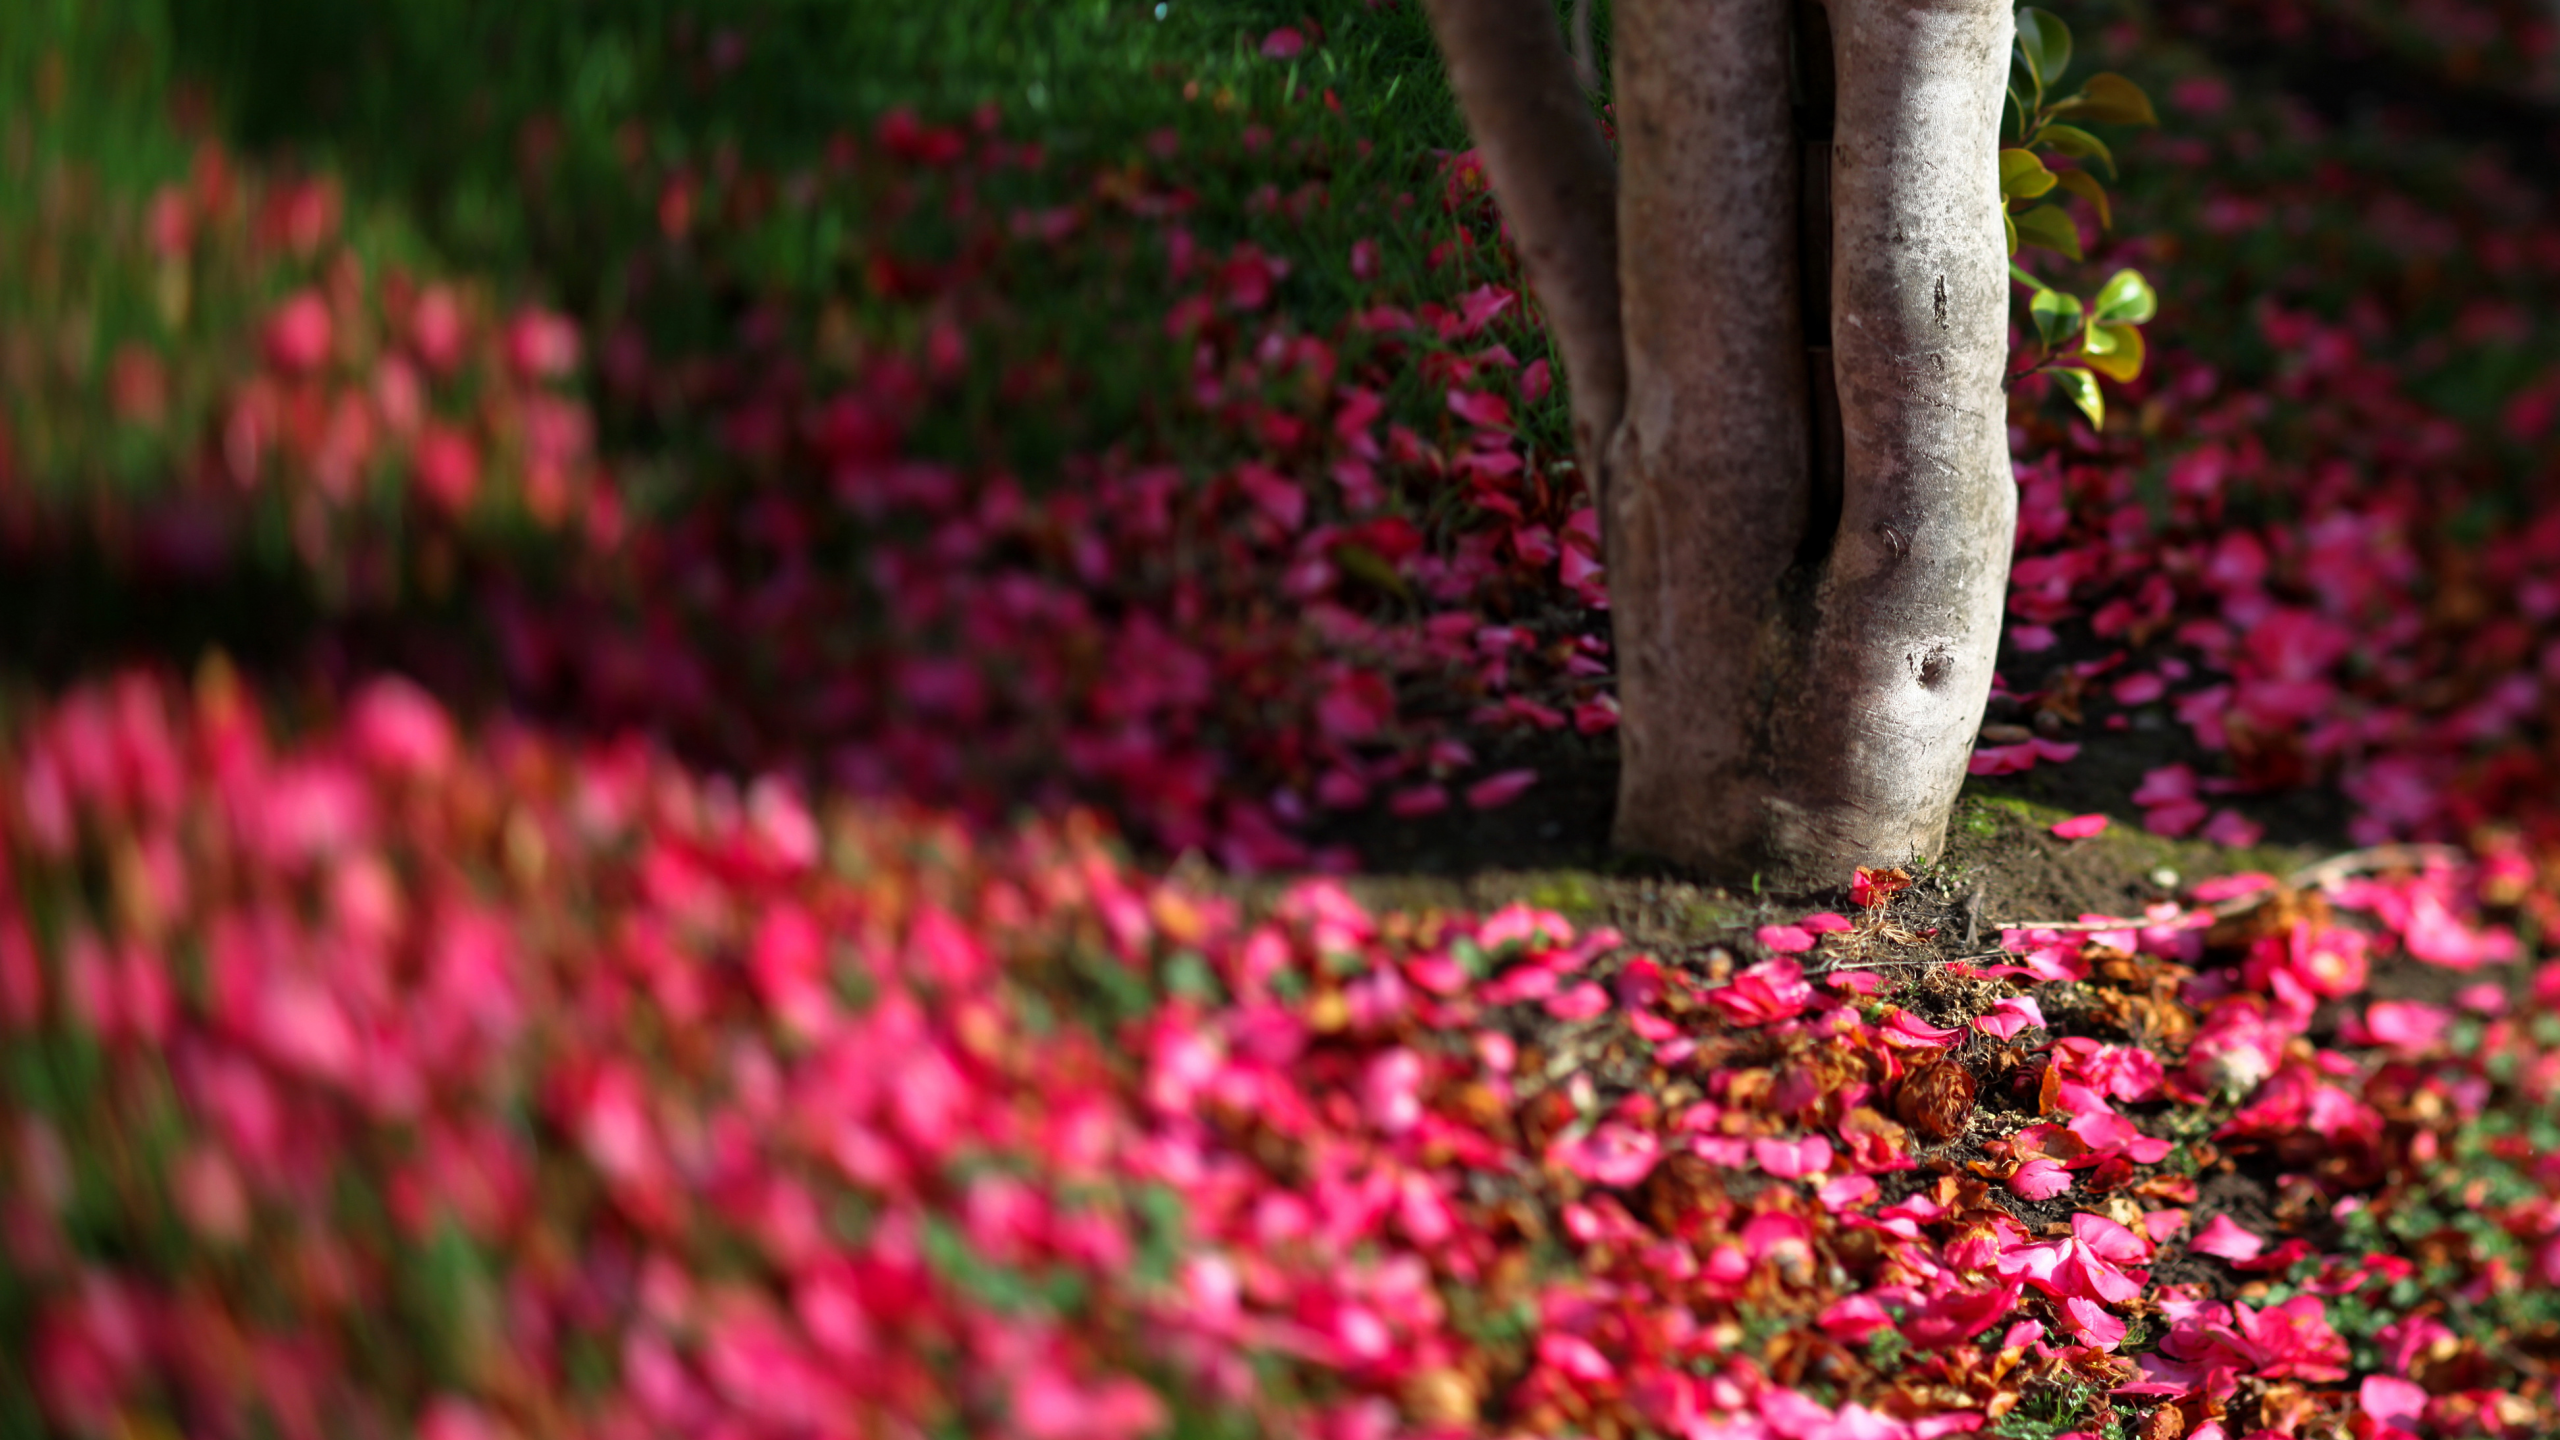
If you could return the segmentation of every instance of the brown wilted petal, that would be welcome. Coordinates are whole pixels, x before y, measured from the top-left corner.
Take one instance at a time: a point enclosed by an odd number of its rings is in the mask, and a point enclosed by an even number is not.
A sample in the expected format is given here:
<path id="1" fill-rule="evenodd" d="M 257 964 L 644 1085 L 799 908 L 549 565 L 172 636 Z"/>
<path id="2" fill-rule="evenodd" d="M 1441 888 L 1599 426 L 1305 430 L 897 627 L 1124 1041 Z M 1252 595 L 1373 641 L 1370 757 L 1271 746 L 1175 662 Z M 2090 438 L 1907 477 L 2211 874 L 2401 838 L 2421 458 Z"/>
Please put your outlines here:
<path id="1" fill-rule="evenodd" d="M 1978 1083 L 1961 1065 L 1942 1060 L 1926 1064 L 1908 1074 L 1896 1099 L 1896 1114 L 1906 1124 L 1934 1142 L 1945 1143 L 1963 1132 L 1975 1106 Z"/>
<path id="2" fill-rule="evenodd" d="M 1402 1397 L 1406 1413 L 1415 1423 L 1428 1427 L 1469 1427 L 1477 1423 L 1479 1399 L 1475 1383 L 1464 1373 L 1448 1366 L 1421 1369 L 1406 1379 Z"/>

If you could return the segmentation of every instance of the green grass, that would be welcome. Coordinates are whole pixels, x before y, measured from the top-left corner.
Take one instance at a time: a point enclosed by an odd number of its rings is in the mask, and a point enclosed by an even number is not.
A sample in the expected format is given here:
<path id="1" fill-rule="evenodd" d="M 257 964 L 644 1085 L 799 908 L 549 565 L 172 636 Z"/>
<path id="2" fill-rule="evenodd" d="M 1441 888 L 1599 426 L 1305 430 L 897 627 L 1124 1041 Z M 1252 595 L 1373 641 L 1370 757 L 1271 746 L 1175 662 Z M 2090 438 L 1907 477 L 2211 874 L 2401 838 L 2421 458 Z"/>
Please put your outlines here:
<path id="1" fill-rule="evenodd" d="M 995 105 L 1014 133 L 1033 136 L 1069 162 L 1126 156 L 1154 129 L 1192 126 L 1201 108 L 1182 94 L 1187 81 L 1244 109 L 1269 110 L 1285 95 L 1335 89 L 1353 126 L 1406 148 L 1465 143 L 1417 7 L 1322 6 L 1326 40 L 1286 66 L 1261 59 L 1254 49 L 1272 27 L 1301 20 L 1305 7 L 1279 0 L 1154 4 L 1149 0 L 992 0 L 919 6 L 904 0 L 773 0 L 730 6 L 632 0 L 616 4 L 416 0 L 365 6 L 298 0 L 212 6 L 107 0 L 162 45 L 165 65 L 202 82 L 227 131 L 252 149 L 334 165 L 364 188 L 407 206 L 459 265 L 502 268 L 569 257 L 627 207 L 621 155 L 635 138 L 663 156 L 781 168 L 815 159 L 831 136 L 900 105 L 944 121 Z M 528 196 L 523 162 L 529 134 L 552 155 L 545 184 Z"/>
<path id="2" fill-rule="evenodd" d="M 734 5 L 416 0 L 361 6 L 305 0 L 204 5 L 171 0 L 35 0 L 0 27 L 0 134 L 35 132 L 5 167 L 21 177 L 70 174 L 116 202 L 89 226 L 130 231 L 140 197 L 185 171 L 198 128 L 266 167 L 334 174 L 348 187 L 350 221 L 378 232 L 365 259 L 477 276 L 503 297 L 560 305 L 598 330 L 641 313 L 654 341 L 703 354 L 732 345 L 739 308 L 764 299 L 803 319 L 861 294 L 853 247 L 878 241 L 880 219 L 837 193 L 705 229 L 681 264 L 656 253 L 658 188 L 671 173 L 696 177 L 703 212 L 734 202 L 745 186 L 823 173 L 831 139 L 865 134 L 893 107 L 949 124 L 992 111 L 1003 134 L 1039 143 L 1050 163 L 973 182 L 973 197 L 999 213 L 1087 201 L 1099 169 L 1134 165 L 1169 175 L 1196 195 L 1184 222 L 1208 254 L 1248 241 L 1293 263 L 1275 310 L 1300 331 L 1324 333 L 1360 301 L 1464 289 L 1425 261 L 1449 225 L 1438 213 L 1437 155 L 1467 143 L 1418 5 L 1274 0 L 975 0 L 766 0 Z M 1048 257 L 1009 256 L 998 312 L 973 317 L 1002 353 L 976 356 L 962 403 L 936 410 L 915 448 L 954 461 L 996 459 L 1036 481 L 1066 456 L 1129 433 L 1181 382 L 1179 349 L 1156 338 L 1174 292 L 1154 252 L 1129 260 L 1083 239 Z M 97 334 L 73 380 L 93 391 L 115 340 L 150 337 L 148 285 L 95 278 Z M 1055 357 L 1079 371 L 1073 415 L 1023 409 L 998 393 L 1005 368 Z M 684 420 L 634 429 L 606 408 L 607 441 L 677 468 L 707 448 Z M 1313 23 L 1322 39 L 1286 63 L 1261 57 L 1259 43 L 1275 26 Z M 1256 189 L 1319 188 L 1328 203 L 1302 220 L 1257 203 Z M 900 253 L 932 259 L 957 241 L 924 218 L 899 228 Z M 1543 449 L 1570 448 L 1561 405 L 1522 417 Z M 1348 253 L 1359 238 L 1380 242 L 1382 280 L 1355 282 Z M 0 185 L 0 224 L 45 184 Z M 1390 401 L 1436 402 L 1406 373 Z M 1148 141 L 1166 131 L 1181 138 L 1178 158 L 1153 156 Z M 105 447 L 85 441 L 57 447 L 88 458 Z"/>
<path id="3" fill-rule="evenodd" d="M 2196 838 L 2168 838 L 2141 828 L 2139 814 L 2118 814 L 2108 828 L 2095 836 L 2070 842 L 2075 849 L 2104 859 L 2103 870 L 2134 876 L 2166 870 L 2188 881 L 2216 875 L 2253 871 L 2284 875 L 2318 857 L 2302 848 L 2268 844 L 2235 848 Z M 2003 851 L 2022 840 L 2036 841 L 2073 811 L 2020 797 L 1974 790 L 1961 795 L 1951 822 L 1948 864 L 1975 867 L 1996 865 Z"/>
<path id="4" fill-rule="evenodd" d="M 31 0 L 0 22 L 0 268 L 34 283 L 0 282 L 0 334 L 37 338 L 0 357 L 16 460 L 54 495 L 140 494 L 170 484 L 245 364 L 260 312 L 304 277 L 287 267 L 218 288 L 200 277 L 182 324 L 139 237 L 152 190 L 183 178 L 206 138 L 267 172 L 329 174 L 347 189 L 347 227 L 366 268 L 472 279 L 503 305 L 529 300 L 565 308 L 596 334 L 634 323 L 660 353 L 728 360 L 742 311 L 769 304 L 798 327 L 785 349 L 806 357 L 819 319 L 848 312 L 869 342 L 913 352 L 925 308 L 866 295 L 860 265 L 868 254 L 946 260 L 960 241 L 951 186 L 890 220 L 860 173 L 805 203 L 732 204 L 825 172 L 830 143 L 903 106 L 930 122 L 970 124 L 984 111 L 1009 138 L 1038 142 L 1048 163 L 972 178 L 965 197 L 996 215 L 1091 201 L 1098 173 L 1138 166 L 1193 193 L 1182 222 L 1208 256 L 1248 242 L 1291 263 L 1271 315 L 1299 333 L 1326 334 L 1357 304 L 1442 296 L 1498 275 L 1491 246 L 1433 272 L 1426 257 L 1453 225 L 1439 210 L 1438 156 L 1467 143 L 1417 4 L 1122 0 L 765 0 L 733 5 L 425 0 L 351 7 L 322 0 Z M 1066 459 L 1139 437 L 1194 472 L 1230 463 L 1253 448 L 1192 419 L 1166 419 L 1187 355 L 1161 323 L 1177 295 L 1153 227 L 1123 223 L 1117 236 L 1086 234 L 1050 253 L 1015 244 L 970 288 L 968 379 L 925 415 L 908 453 L 1055 482 Z M 699 408 L 634 415 L 589 384 L 606 441 L 644 513 L 765 478 L 739 472 Z M 109 364 L 127 343 L 171 356 L 174 421 L 149 436 L 105 413 Z M 658 187 L 678 173 L 696 178 L 707 220 L 675 255 L 659 242 Z M 1446 420 L 1419 372 L 1371 373 L 1397 412 Z M 1322 38 L 1286 63 L 1260 56 L 1261 37 L 1283 23 L 1318 29 Z M 1006 391 L 1008 376 L 1063 365 L 1072 381 L 1033 406 Z M 1560 401 L 1521 416 L 1541 450 L 1570 449 Z M 1257 200 L 1267 185 L 1323 193 L 1321 209 L 1296 219 Z M 1349 251 L 1362 238 L 1379 242 L 1382 279 L 1355 281 Z M 1532 332 L 1512 339 L 1525 363 L 1544 346 Z M 1148 143 L 1167 131 L 1180 138 L 1169 160 Z"/>
<path id="5" fill-rule="evenodd" d="M 2052 1440 L 2076 1433 L 2095 1433 L 2102 1440 L 2119 1440 L 2127 1433 L 2120 1419 L 2099 1420 L 2104 1393 L 2087 1385 L 2075 1384 L 2031 1391 L 2020 1404 L 1994 1424 L 1988 1433 L 2003 1440 Z"/>

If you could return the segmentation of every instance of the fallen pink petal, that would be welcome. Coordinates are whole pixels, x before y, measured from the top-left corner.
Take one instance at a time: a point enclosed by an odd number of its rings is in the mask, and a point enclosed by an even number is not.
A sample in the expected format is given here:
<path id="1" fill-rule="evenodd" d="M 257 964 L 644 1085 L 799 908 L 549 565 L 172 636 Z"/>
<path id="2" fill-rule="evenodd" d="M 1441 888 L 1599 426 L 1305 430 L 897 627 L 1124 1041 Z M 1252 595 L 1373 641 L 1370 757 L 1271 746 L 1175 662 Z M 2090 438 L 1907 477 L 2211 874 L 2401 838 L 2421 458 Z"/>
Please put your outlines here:
<path id="1" fill-rule="evenodd" d="M 2059 1162 L 2044 1157 L 2026 1161 L 2009 1177 L 2008 1185 L 2020 1195 L 2030 1200 L 2049 1200 L 2072 1189 L 2072 1180 Z"/>
<path id="2" fill-rule="evenodd" d="M 1481 810 L 1501 807 L 1517 799 L 1538 781 L 1537 771 L 1530 769 L 1514 769 L 1490 776 L 1469 786 L 1464 795 L 1470 807 Z"/>
<path id="3" fill-rule="evenodd" d="M 2189 1248 L 2197 1252 L 2235 1261 L 2253 1260 L 2267 1247 L 2264 1239 L 2240 1226 L 2225 1215 L 2215 1215 L 2189 1243 Z"/>
<path id="4" fill-rule="evenodd" d="M 1812 949 L 1818 937 L 1815 931 L 1799 925 L 1766 925 L 1754 931 L 1754 938 L 1765 949 L 1784 955 L 1800 954 Z"/>

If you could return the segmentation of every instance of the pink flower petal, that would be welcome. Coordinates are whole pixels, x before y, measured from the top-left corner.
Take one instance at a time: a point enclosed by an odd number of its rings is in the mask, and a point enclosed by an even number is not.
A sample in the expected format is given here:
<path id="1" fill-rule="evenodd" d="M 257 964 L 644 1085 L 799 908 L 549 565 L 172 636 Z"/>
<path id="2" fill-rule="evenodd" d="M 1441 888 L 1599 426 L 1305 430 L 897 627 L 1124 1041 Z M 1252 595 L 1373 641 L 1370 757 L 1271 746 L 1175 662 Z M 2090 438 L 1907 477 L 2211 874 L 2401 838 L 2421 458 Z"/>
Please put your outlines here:
<path id="1" fill-rule="evenodd" d="M 1820 1313 L 1815 1322 L 1832 1338 L 1847 1344 L 1862 1344 L 1873 1332 L 1892 1327 L 1893 1318 L 1880 1301 L 1870 1295 L 1858 1294 L 1842 1299 Z"/>
<path id="2" fill-rule="evenodd" d="M 2203 802 L 2190 799 L 2176 799 L 2145 809 L 2143 826 L 2155 834 L 2174 837 L 2188 835 L 2204 820 L 2208 808 Z"/>
<path id="3" fill-rule="evenodd" d="M 1813 949 L 1817 936 L 1800 926 L 1769 925 L 1760 927 L 1755 932 L 1755 939 L 1766 949 L 1781 954 L 1798 954 Z"/>
<path id="4" fill-rule="evenodd" d="M 2015 1192 L 2030 1200 L 2051 1199 L 2070 1190 L 2072 1186 L 2071 1178 L 2059 1162 L 2044 1158 L 2028 1160 L 2010 1177 L 2008 1183 Z"/>
<path id="5" fill-rule="evenodd" d="M 1466 790 L 1465 795 L 1468 804 L 1475 809 L 1489 809 L 1507 805 L 1535 783 L 1538 777 L 1536 769 L 1522 768 L 1498 773 L 1477 782 Z"/>
<path id="6" fill-rule="evenodd" d="M 1977 747 L 1968 761 L 1968 775 L 1985 776 L 2020 773 L 2032 768 L 2036 762 L 2036 753 L 2029 745 Z"/>
<path id="7" fill-rule="evenodd" d="M 2464 1008 L 2483 1015 L 2494 1016 L 2504 1014 L 2510 1003 L 2505 987 L 2494 981 L 2488 981 L 2465 987 L 2455 997 L 2458 1004 Z"/>
<path id="8" fill-rule="evenodd" d="M 2072 1237 L 2082 1249 L 2105 1260 L 2123 1263 L 2138 1263 L 2150 1258 L 2152 1248 L 2148 1240 L 2128 1227 L 2105 1216 L 2089 1212 L 2079 1212 L 2071 1218 Z"/>
<path id="9" fill-rule="evenodd" d="M 2217 1214 L 2190 1243 L 2190 1250 L 2236 1262 L 2254 1259 L 2267 1248 L 2265 1239 L 2239 1226 L 2227 1215 Z"/>
<path id="10" fill-rule="evenodd" d="M 2102 1350 L 2112 1351 L 2124 1338 L 2127 1332 L 2126 1323 L 2091 1301 L 2074 1296 L 2062 1300 L 2065 1323 L 2081 1342 Z"/>
<path id="11" fill-rule="evenodd" d="M 1610 1004 L 1607 992 L 1598 984 L 1586 981 L 1568 990 L 1550 997 L 1544 1003 L 1544 1007 L 1552 1016 L 1567 1020 L 1583 1020 L 1592 1018 L 1606 1011 Z"/>
<path id="12" fill-rule="evenodd" d="M 1833 912 L 1818 912 L 1801 918 L 1797 927 L 1815 935 L 1829 933 L 1846 933 L 1854 928 L 1851 922 L 1843 916 Z"/>
<path id="13" fill-rule="evenodd" d="M 2274 888 L 2278 883 L 2276 877 L 2264 872 L 2248 871 L 2201 881 L 2192 888 L 2192 896 L 2198 903 L 2213 904 L 2264 889 Z"/>
<path id="14" fill-rule="evenodd" d="M 1560 1139 L 1549 1151 L 1549 1160 L 1581 1178 L 1605 1185 L 1631 1186 L 1643 1181 L 1660 1156 L 1660 1139 L 1650 1131 L 1613 1121 L 1601 1125 L 1590 1134 L 1579 1139 Z"/>
<path id="15" fill-rule="evenodd" d="M 1794 1141 L 1762 1137 L 1752 1142 L 1753 1158 L 1767 1171 L 1782 1178 L 1797 1179 L 1828 1170 L 1833 1158 L 1833 1147 L 1827 1139 L 1817 1135 Z"/>
<path id="16" fill-rule="evenodd" d="M 1813 1003 L 1814 993 L 1797 961 L 1781 956 L 1740 971 L 1726 986 L 1708 992 L 1708 1001 L 1732 1023 L 1749 1026 L 1773 1023 L 1799 1015 Z"/>
<path id="17" fill-rule="evenodd" d="M 2428 1401 L 2428 1393 L 2416 1383 L 2395 1376 L 2370 1375 L 2359 1386 L 2359 1408 L 2376 1422 L 2406 1429 L 2416 1429 Z"/>
<path id="18" fill-rule="evenodd" d="M 1260 48 L 1262 57 L 1277 60 L 1293 59 L 1304 51 L 1306 44 L 1305 36 L 1292 26 L 1273 29 L 1265 38 Z"/>
<path id="19" fill-rule="evenodd" d="M 1446 403 L 1451 412 L 1474 425 L 1495 429 L 1505 428 L 1510 424 L 1511 416 L 1508 402 L 1495 394 L 1458 389 L 1448 392 Z"/>
<path id="20" fill-rule="evenodd" d="M 2033 997 L 2008 997 L 1998 1002 L 1990 1013 L 1974 1018 L 1973 1025 L 1985 1033 L 2005 1041 L 2027 1028 L 2045 1026 L 2046 1020 Z"/>
<path id="21" fill-rule="evenodd" d="M 2372 1041 L 2405 1054 L 2415 1055 L 2432 1047 L 2449 1031 L 2455 1018 L 2452 1012 L 2442 1007 L 2418 1001 L 2380 1001 L 2369 1007 L 2364 1018 L 2364 1028 Z"/>
<path id="22" fill-rule="evenodd" d="M 2264 826 L 2243 817 L 2233 810 L 2225 808 L 2215 812 L 2201 832 L 2204 837 L 2217 843 L 2237 848 L 2255 845 L 2264 834 Z"/>
<path id="23" fill-rule="evenodd" d="M 1882 1036 L 1888 1043 L 1910 1048 L 1947 1046 L 1963 1036 L 1964 1027 L 1941 1027 L 1932 1025 L 1906 1009 L 1897 1009 L 1878 1027 Z"/>
<path id="24" fill-rule="evenodd" d="M 2056 823 L 2050 827 L 2053 834 L 2064 839 L 2089 838 L 2101 833 L 2106 829 L 2109 822 L 2106 815 L 2093 813 L 2075 816 Z"/>
<path id="25" fill-rule="evenodd" d="M 1445 787 L 1434 783 L 1406 789 L 1393 795 L 1388 802 L 1390 812 L 1400 818 L 1414 818 L 1436 813 L 1447 808 L 1448 796 Z"/>
<path id="26" fill-rule="evenodd" d="M 1817 1201 L 1827 1210 L 1836 1214 L 1865 1205 L 1880 1195 L 1880 1187 L 1871 1175 L 1850 1174 L 1825 1182 L 1816 1193 Z"/>

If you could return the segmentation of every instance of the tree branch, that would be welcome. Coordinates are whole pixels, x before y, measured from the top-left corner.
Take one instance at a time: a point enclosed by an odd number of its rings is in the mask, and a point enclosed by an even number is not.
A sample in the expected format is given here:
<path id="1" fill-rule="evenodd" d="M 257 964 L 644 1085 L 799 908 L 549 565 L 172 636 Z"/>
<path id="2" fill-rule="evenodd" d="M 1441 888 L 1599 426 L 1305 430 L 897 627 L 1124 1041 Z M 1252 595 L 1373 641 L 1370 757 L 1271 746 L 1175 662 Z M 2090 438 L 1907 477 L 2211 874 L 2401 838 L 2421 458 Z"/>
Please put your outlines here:
<path id="1" fill-rule="evenodd" d="M 1605 517 L 1603 456 L 1625 404 L 1626 374 L 1617 271 L 1617 169 L 1562 40 L 1551 0 L 1429 0 L 1426 7 L 1451 80 L 1536 295 L 1560 341 L 1575 426 L 1577 460 Z"/>

